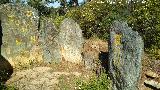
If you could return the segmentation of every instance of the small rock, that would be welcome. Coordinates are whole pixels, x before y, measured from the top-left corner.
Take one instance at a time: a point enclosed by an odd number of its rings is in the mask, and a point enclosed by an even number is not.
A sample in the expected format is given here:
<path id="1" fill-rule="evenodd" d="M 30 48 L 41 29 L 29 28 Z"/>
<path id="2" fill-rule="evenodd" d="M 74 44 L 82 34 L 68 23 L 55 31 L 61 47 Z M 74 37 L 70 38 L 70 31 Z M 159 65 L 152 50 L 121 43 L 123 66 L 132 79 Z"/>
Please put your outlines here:
<path id="1" fill-rule="evenodd" d="M 160 89 L 160 83 L 153 80 L 147 81 L 149 80 L 145 80 L 144 83 L 148 85 L 150 85 L 158 89 Z"/>
<path id="2" fill-rule="evenodd" d="M 154 78 L 158 78 L 160 76 L 156 73 L 151 71 L 147 71 L 146 74 L 148 76 Z"/>

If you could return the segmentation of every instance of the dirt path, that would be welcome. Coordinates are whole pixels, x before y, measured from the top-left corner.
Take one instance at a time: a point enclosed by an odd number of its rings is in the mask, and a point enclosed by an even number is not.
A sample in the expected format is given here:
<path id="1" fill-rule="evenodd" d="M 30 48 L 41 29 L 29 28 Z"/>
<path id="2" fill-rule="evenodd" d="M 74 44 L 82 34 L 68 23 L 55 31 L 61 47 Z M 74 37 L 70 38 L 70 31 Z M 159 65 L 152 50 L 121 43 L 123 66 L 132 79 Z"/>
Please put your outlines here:
<path id="1" fill-rule="evenodd" d="M 58 83 L 59 83 L 59 79 L 58 79 L 61 75 L 70 76 L 68 75 L 73 75 L 77 77 L 81 76 L 81 73 L 77 72 L 54 72 L 52 68 L 50 67 L 36 67 L 32 69 L 23 70 L 15 72 L 13 74 L 10 80 L 7 81 L 8 86 L 9 85 L 12 85 L 16 87 L 17 89 L 22 90 L 59 90 L 61 89 L 57 87 Z"/>

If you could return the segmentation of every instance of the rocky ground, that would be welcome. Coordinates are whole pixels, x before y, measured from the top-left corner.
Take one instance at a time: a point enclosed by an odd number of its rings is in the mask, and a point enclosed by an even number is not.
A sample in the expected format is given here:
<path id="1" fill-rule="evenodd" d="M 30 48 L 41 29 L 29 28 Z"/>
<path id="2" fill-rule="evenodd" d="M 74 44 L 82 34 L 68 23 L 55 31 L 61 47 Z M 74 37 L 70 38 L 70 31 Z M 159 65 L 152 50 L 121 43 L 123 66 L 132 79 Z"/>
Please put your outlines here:
<path id="1" fill-rule="evenodd" d="M 67 64 L 61 63 L 61 65 L 56 64 L 39 66 L 37 67 L 33 67 L 29 69 L 25 69 L 17 70 L 13 73 L 11 78 L 6 82 L 7 85 L 12 86 L 13 86 L 19 90 L 75 90 L 77 87 L 76 83 L 78 79 L 86 80 L 90 78 L 91 72 L 86 71 L 82 66 L 66 62 L 65 63 Z"/>
<path id="2" fill-rule="evenodd" d="M 140 90 L 159 90 L 160 88 L 160 64 L 160 60 L 156 60 L 153 58 L 149 58 L 149 55 L 145 54 L 143 59 L 142 62 L 142 67 L 143 65 L 142 70 L 141 76 L 140 85 L 139 83 Z M 148 85 L 145 83 L 144 82 L 146 81 L 151 81 L 158 82 L 159 84 L 158 83 L 155 88 L 155 84 L 156 83 L 151 82 L 154 84 L 154 86 Z"/>
<path id="3" fill-rule="evenodd" d="M 79 65 L 67 62 L 68 61 L 62 61 L 61 63 L 57 64 L 56 63 L 50 64 L 43 64 L 45 63 L 40 64 L 32 65 L 28 67 L 24 67 L 17 69 L 14 70 L 14 72 L 11 77 L 6 83 L 7 85 L 16 87 L 17 89 L 22 90 L 74 90 L 78 89 L 76 82 L 80 79 L 81 80 L 89 80 L 89 79 L 93 74 L 93 72 L 86 70 L 83 65 Z M 157 82 L 160 83 L 160 60 L 156 60 L 153 58 L 149 58 L 150 56 L 146 54 L 145 54 L 142 61 L 142 66 L 141 78 L 139 84 L 139 89 L 142 90 L 158 90 L 158 89 L 152 86 L 144 84 L 144 81 L 147 80 L 152 80 Z M 155 78 L 153 78 L 152 75 L 154 76 L 154 74 L 151 74 L 151 77 L 149 76 L 148 78 L 147 73 L 149 71 L 153 72 L 159 76 Z M 99 47 L 104 46 L 101 42 L 102 45 L 96 44 L 99 45 Z M 88 46 L 87 49 L 88 51 Z M 104 44 L 106 44 L 105 42 Z M 95 43 L 94 45 L 96 45 Z M 92 49 L 91 51 L 93 51 Z"/>
<path id="4" fill-rule="evenodd" d="M 12 75 L 12 77 L 8 80 L 6 84 L 9 85 L 13 86 L 20 90 L 73 90 L 77 89 L 76 82 L 79 79 L 87 80 L 92 74 L 91 72 L 84 69 L 83 66 L 79 66 L 75 64 L 63 62 L 64 63 L 59 64 L 49 65 L 45 65 L 33 67 L 29 69 L 27 69 L 15 70 L 15 71 Z M 159 90 L 151 86 L 146 86 L 144 83 L 145 80 L 153 80 L 157 82 L 160 82 L 160 78 L 150 78 L 146 76 L 147 71 L 152 71 L 159 75 L 160 75 L 160 62 L 159 60 L 155 60 L 151 61 L 146 55 L 143 61 L 142 75 L 139 86 L 140 88 L 140 90 Z"/>
<path id="5" fill-rule="evenodd" d="M 36 68 L 24 70 L 15 72 L 12 77 L 7 83 L 9 84 L 13 84 L 15 86 L 20 90 L 55 90 L 55 89 L 59 90 L 61 89 L 57 87 L 58 83 L 60 82 L 59 78 L 63 75 L 67 77 L 68 76 L 72 75 L 78 77 L 83 73 L 75 72 L 56 72 L 52 71 L 52 68 L 50 67 L 34 67 Z"/>

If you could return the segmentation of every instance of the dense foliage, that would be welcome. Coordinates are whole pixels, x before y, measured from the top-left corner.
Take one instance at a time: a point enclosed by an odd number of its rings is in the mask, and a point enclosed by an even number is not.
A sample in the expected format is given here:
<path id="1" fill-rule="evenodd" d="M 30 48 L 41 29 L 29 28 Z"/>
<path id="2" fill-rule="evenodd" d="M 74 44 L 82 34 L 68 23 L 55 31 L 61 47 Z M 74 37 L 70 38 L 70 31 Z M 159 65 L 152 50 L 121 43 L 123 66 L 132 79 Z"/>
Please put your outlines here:
<path id="1" fill-rule="evenodd" d="M 0 3 L 1 4 L 9 3 L 11 1 L 9 0 L 1 0 Z"/>
<path id="2" fill-rule="evenodd" d="M 128 24 L 134 29 L 132 30 L 138 31 L 143 38 L 145 45 L 145 51 L 149 52 L 149 53 L 154 55 L 158 60 L 160 57 L 160 1 L 158 0 L 131 0 L 131 2 L 125 2 L 128 0 L 117 0 L 113 3 L 112 1 L 112 5 L 108 0 L 93 0 L 83 5 L 78 7 L 70 8 L 65 15 L 61 16 L 57 16 L 57 17 L 55 20 L 56 25 L 59 25 L 60 21 L 67 17 L 73 18 L 73 19 L 79 23 L 83 31 L 84 37 L 89 38 L 93 36 L 96 36 L 102 39 L 108 39 L 109 31 L 110 26 L 113 20 L 123 20 L 128 21 Z"/>
<path id="3" fill-rule="evenodd" d="M 96 36 L 106 38 L 108 37 L 108 31 L 107 26 L 104 25 L 104 21 L 106 17 L 107 16 L 109 11 L 109 7 L 110 5 L 104 0 L 98 0 L 94 1 L 94 0 L 91 2 L 89 2 L 85 4 L 79 8 L 76 8 L 72 10 L 73 9 L 69 10 L 66 14 L 66 17 L 70 17 L 72 18 L 79 23 L 83 31 L 84 35 L 84 37 L 88 38 L 92 36 Z"/>
<path id="4" fill-rule="evenodd" d="M 128 21 L 133 28 L 135 30 L 139 32 L 143 37 L 145 45 L 146 52 L 147 51 L 151 53 L 155 56 L 156 56 L 156 58 L 160 59 L 160 1 L 158 0 L 145 0 L 145 2 L 141 3 L 143 2 L 138 2 L 135 6 L 135 8 L 131 16 L 128 17 Z"/>
<path id="5" fill-rule="evenodd" d="M 97 78 L 98 77 L 93 77 L 87 82 L 85 82 L 81 80 L 77 81 L 78 88 L 77 86 L 77 88 L 81 90 L 111 90 L 111 81 L 108 77 L 107 74 L 103 73 Z"/>

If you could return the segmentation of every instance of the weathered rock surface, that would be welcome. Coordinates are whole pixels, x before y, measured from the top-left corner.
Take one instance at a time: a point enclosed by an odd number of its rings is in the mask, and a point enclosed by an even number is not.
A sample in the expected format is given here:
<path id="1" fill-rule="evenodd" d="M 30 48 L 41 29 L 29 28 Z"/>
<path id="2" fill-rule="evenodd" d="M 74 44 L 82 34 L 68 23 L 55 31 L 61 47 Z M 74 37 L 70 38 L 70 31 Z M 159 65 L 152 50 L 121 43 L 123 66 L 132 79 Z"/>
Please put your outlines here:
<path id="1" fill-rule="evenodd" d="M 113 90 L 138 90 L 138 82 L 140 78 L 141 66 L 141 60 L 143 53 L 143 41 L 141 37 L 138 33 L 134 31 L 129 27 L 128 26 L 126 22 L 114 21 L 110 31 L 109 49 L 109 71 L 111 78 L 113 81 Z"/>
<path id="2" fill-rule="evenodd" d="M 43 53 L 43 60 L 49 62 L 54 62 L 52 61 L 56 62 L 60 62 L 62 58 L 61 54 L 61 50 L 58 39 L 59 30 L 57 29 L 56 28 L 54 24 L 53 25 L 53 21 L 52 18 L 47 18 L 43 17 L 45 18 L 41 18 L 40 23 L 40 29 L 39 33 L 40 31 L 39 38 L 39 43 L 41 47 L 43 50 L 42 55 Z"/>
<path id="3" fill-rule="evenodd" d="M 10 4 L 5 4 L 0 6 L 0 15 L 2 30 L 3 35 L 2 40 L 2 54 L 14 67 L 16 63 L 17 64 L 28 64 L 33 61 L 32 58 L 32 56 L 38 56 L 33 54 L 36 54 L 34 53 L 31 54 L 30 52 L 33 52 L 30 50 L 36 50 L 32 48 L 37 44 L 38 19 L 39 19 L 37 10 L 29 6 L 25 5 L 15 4 L 16 5 Z M 39 58 L 38 60 L 40 60 Z"/>
<path id="4" fill-rule="evenodd" d="M 71 19 L 65 19 L 62 23 L 60 27 L 60 30 L 56 29 L 52 19 L 50 18 L 42 17 L 40 21 L 39 19 L 38 12 L 33 8 L 29 6 L 25 5 L 15 4 L 5 4 L 0 6 L 0 14 L 1 20 L 0 18 L 1 24 L 1 30 L 3 34 L 2 41 L 2 55 L 14 66 L 21 66 L 29 64 L 36 62 L 46 61 L 47 62 L 53 62 L 51 61 L 59 62 L 62 60 L 62 56 L 66 61 L 76 62 L 74 63 L 80 63 L 82 59 L 81 52 L 84 40 L 83 41 L 82 31 L 77 23 Z"/>
<path id="5" fill-rule="evenodd" d="M 82 56 L 81 54 L 84 40 L 82 35 L 82 31 L 79 26 L 74 20 L 67 18 L 63 20 L 61 25 L 60 26 L 59 40 L 61 48 L 62 56 L 66 61 L 69 61 L 75 63 L 80 63 L 82 60 Z"/>

